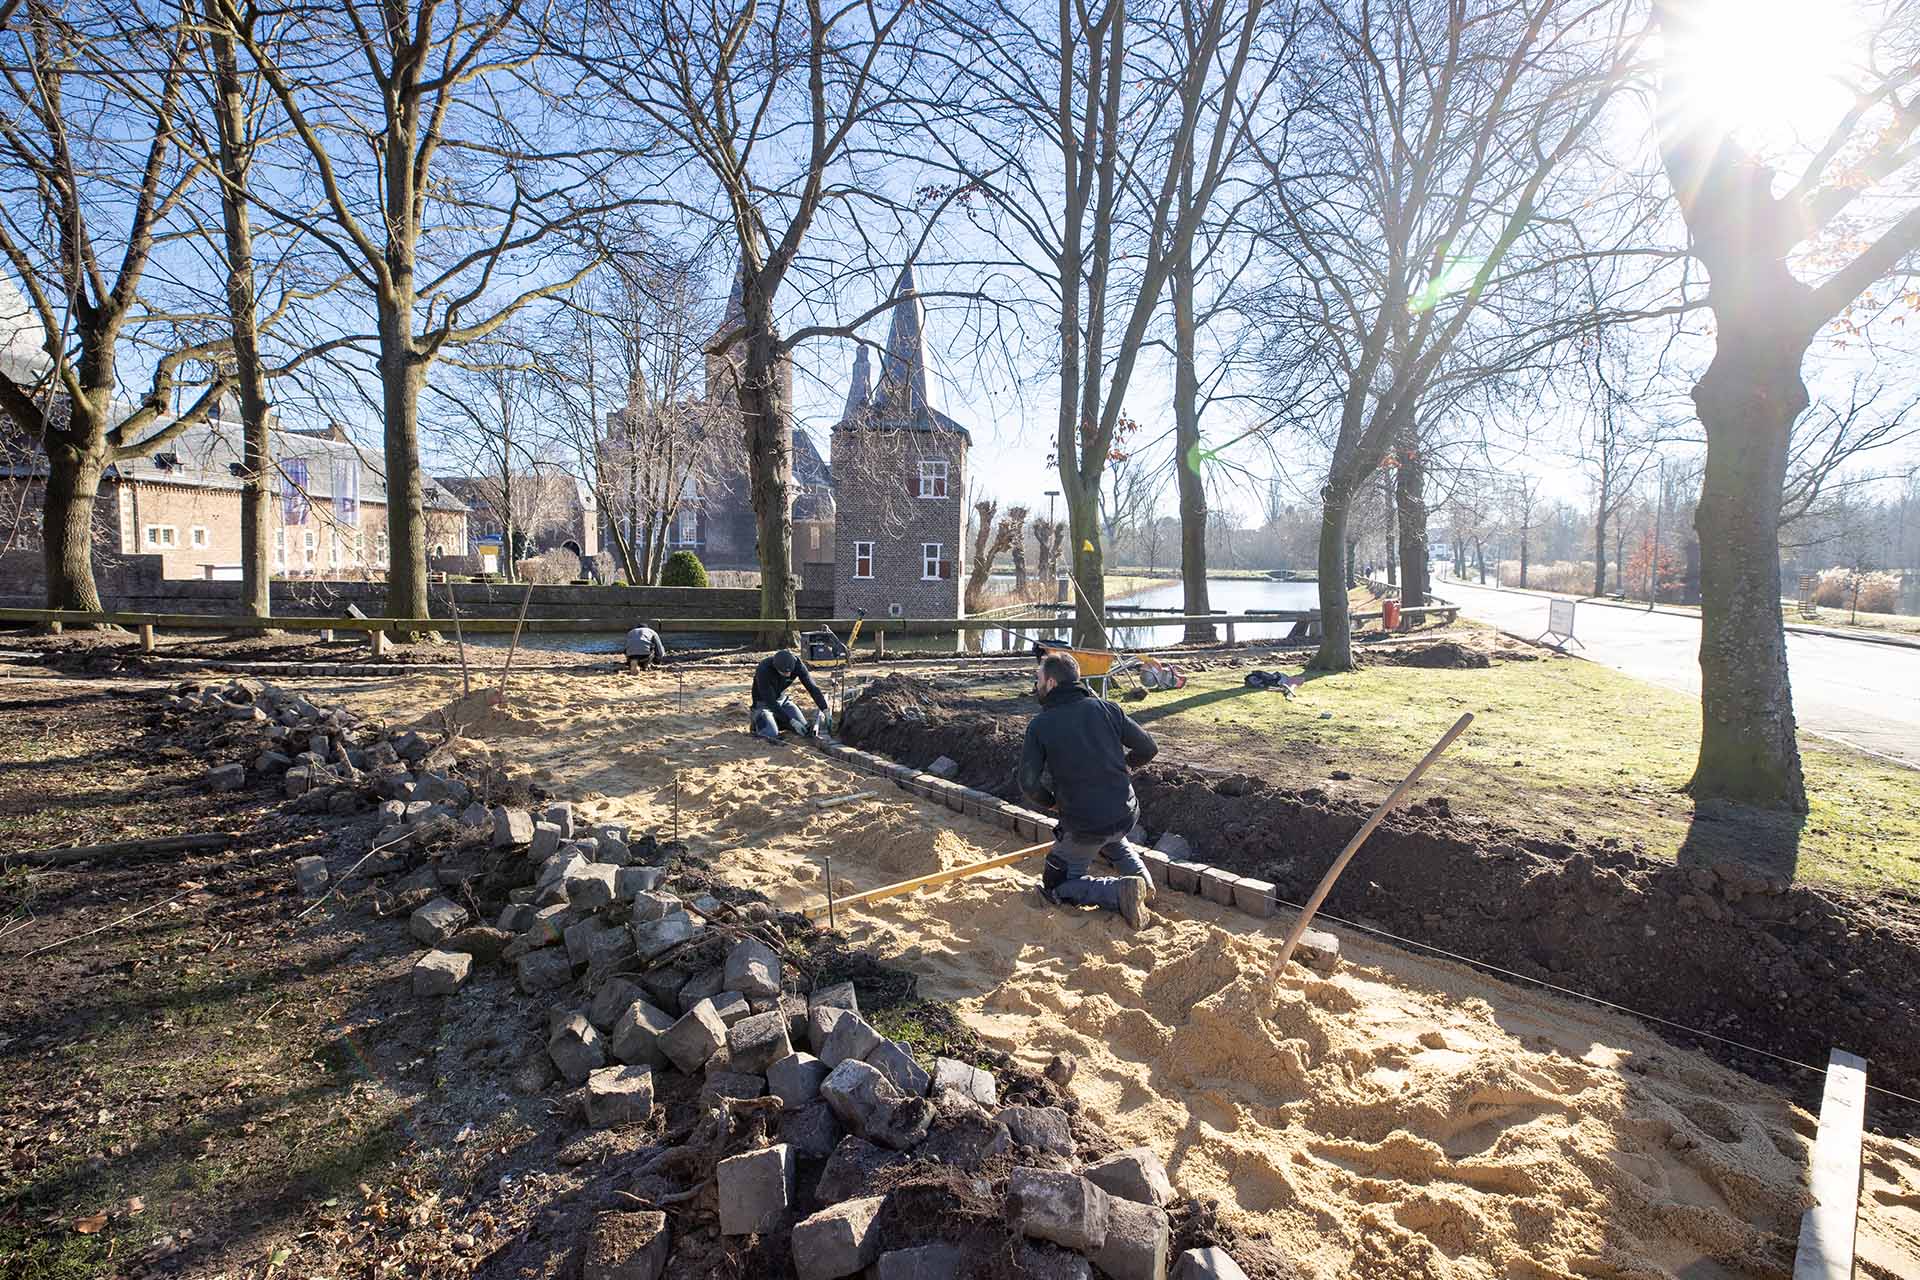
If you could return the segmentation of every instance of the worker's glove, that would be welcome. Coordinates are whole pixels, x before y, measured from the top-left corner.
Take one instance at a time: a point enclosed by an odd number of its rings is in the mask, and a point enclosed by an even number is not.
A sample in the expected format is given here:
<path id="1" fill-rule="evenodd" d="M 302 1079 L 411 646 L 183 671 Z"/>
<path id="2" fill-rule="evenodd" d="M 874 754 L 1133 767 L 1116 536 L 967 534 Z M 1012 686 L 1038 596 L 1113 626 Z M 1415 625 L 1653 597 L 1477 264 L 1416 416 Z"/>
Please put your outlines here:
<path id="1" fill-rule="evenodd" d="M 824 712 L 820 712 L 816 718 L 814 728 L 816 737 L 826 737 L 832 734 L 832 723 L 830 717 Z"/>

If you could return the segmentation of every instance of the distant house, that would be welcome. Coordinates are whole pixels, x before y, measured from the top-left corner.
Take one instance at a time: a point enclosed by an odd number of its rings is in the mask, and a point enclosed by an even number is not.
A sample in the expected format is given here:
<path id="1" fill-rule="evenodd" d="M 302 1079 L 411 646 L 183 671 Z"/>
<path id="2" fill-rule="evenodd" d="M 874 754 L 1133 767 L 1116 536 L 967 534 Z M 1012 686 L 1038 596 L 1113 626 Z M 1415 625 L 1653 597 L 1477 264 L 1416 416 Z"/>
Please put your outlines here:
<path id="1" fill-rule="evenodd" d="M 591 486 L 564 472 L 549 470 L 516 474 L 504 485 L 498 476 L 439 476 L 436 481 L 469 508 L 469 544 L 462 553 L 486 558 L 490 551 L 497 562 L 492 572 L 499 572 L 498 560 L 505 524 L 497 507 L 505 495 L 516 514 L 515 531 L 524 540 L 526 556 L 563 548 L 590 562 L 601 549 L 601 519 Z"/>
<path id="2" fill-rule="evenodd" d="M 113 554 L 160 556 L 165 578 L 237 578 L 240 573 L 241 424 L 226 417 L 193 426 L 151 453 L 112 463 L 104 474 L 95 512 L 96 548 Z M 338 426 L 314 431 L 273 428 L 269 569 L 278 578 L 383 579 L 390 561 L 385 480 L 377 453 L 364 452 Z M 46 462 L 37 453 L 15 456 L 8 469 L 16 490 L 0 519 L 19 519 L 25 527 L 0 531 L 0 537 L 19 550 L 37 549 Z M 467 506 L 430 479 L 423 478 L 428 560 L 464 554 L 467 546 Z"/>
<path id="3" fill-rule="evenodd" d="M 845 411 L 833 434 L 834 473 L 838 479 L 834 567 L 835 615 L 845 617 L 860 609 L 875 617 L 962 617 L 965 551 L 967 457 L 971 441 L 966 429 L 931 405 L 925 346 L 925 313 L 910 266 L 899 277 L 889 336 L 877 380 L 871 382 L 867 347 L 858 349 Z"/>

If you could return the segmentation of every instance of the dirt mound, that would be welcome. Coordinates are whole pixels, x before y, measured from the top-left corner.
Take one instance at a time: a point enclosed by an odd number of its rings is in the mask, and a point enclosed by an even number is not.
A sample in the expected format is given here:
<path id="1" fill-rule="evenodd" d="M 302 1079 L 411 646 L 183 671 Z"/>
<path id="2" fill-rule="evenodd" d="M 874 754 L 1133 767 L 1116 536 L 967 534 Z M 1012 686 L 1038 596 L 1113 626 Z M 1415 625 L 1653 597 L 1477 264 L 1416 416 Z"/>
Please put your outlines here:
<path id="1" fill-rule="evenodd" d="M 1454 817 L 1443 800 L 1391 814 L 1325 905 L 1328 913 L 1804 1062 L 1824 1063 L 1830 1046 L 1845 1046 L 1872 1059 L 1876 1082 L 1905 1093 L 1920 1093 L 1920 907 L 1902 894 L 1858 895 L 1773 880 L 1737 863 L 1674 866 L 1619 848 L 1542 840 L 1477 820 Z M 1155 764 L 1134 775 L 1150 835 L 1176 830 L 1193 844 L 1196 859 L 1273 881 L 1283 900 L 1302 902 L 1366 815 L 1362 807 L 1330 799 L 1323 791 L 1231 786 L 1194 770 Z M 906 677 L 888 677 L 881 697 L 850 704 L 844 727 L 853 743 L 920 766 L 942 753 L 960 762 L 960 782 L 1012 799 L 1023 725 L 1020 718 L 938 695 Z M 1708 1040 L 1699 1046 L 1744 1071 L 1783 1083 L 1811 1105 L 1818 1098 L 1818 1077 Z M 1920 1116 L 1888 1112 L 1882 1123 L 1912 1131 Z"/>
<path id="2" fill-rule="evenodd" d="M 1433 669 L 1464 669 L 1487 668 L 1492 664 L 1488 653 L 1451 640 L 1443 640 L 1428 644 L 1386 647 L 1369 651 L 1367 657 L 1368 665 L 1386 665 Z"/>

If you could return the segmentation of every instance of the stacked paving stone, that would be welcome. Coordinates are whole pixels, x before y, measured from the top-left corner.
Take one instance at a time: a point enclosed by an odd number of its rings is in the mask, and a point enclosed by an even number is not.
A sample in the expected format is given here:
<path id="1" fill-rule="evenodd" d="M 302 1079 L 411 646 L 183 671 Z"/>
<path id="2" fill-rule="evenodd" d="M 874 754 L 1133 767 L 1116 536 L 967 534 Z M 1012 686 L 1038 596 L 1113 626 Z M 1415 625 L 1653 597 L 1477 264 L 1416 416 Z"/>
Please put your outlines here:
<path id="1" fill-rule="evenodd" d="M 827 754 L 853 768 L 895 781 L 901 789 L 945 805 L 954 811 L 999 825 L 1034 843 L 1053 838 L 1054 818 L 999 799 L 990 793 L 958 784 L 950 775 L 958 771 L 955 762 L 942 755 L 925 772 L 832 740 L 815 743 Z M 1272 918 L 1278 909 L 1273 882 L 1242 876 L 1197 861 L 1186 838 L 1171 832 L 1163 834 L 1154 848 L 1135 847 L 1149 869 L 1157 889 L 1187 893 L 1260 919 Z M 1340 965 L 1340 945 L 1334 934 L 1308 929 L 1295 952 L 1299 959 L 1317 972 L 1330 976 Z M 1136 828 L 1136 839 L 1145 835 Z"/>

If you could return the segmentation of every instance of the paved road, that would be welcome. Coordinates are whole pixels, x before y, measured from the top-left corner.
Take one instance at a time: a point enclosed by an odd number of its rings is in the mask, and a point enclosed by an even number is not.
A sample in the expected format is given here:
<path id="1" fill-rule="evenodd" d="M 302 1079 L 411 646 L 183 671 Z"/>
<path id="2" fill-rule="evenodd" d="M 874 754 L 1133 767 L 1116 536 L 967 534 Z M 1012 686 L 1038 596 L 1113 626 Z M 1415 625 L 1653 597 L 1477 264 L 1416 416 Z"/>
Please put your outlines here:
<path id="1" fill-rule="evenodd" d="M 1920 769 L 1920 648 L 1897 647 L 1840 638 L 1789 632 L 1787 637 L 1789 670 L 1797 719 L 1801 729 L 1827 735 Z M 1698 650 L 1700 623 L 1690 616 L 1581 603 L 1576 609 L 1575 634 L 1587 648 L 1574 652 L 1650 682 L 1697 695 L 1699 688 Z M 1435 593 L 1461 604 L 1468 615 L 1529 638 L 1545 630 L 1549 601 L 1542 595 L 1482 588 L 1450 579 L 1436 580 Z"/>

